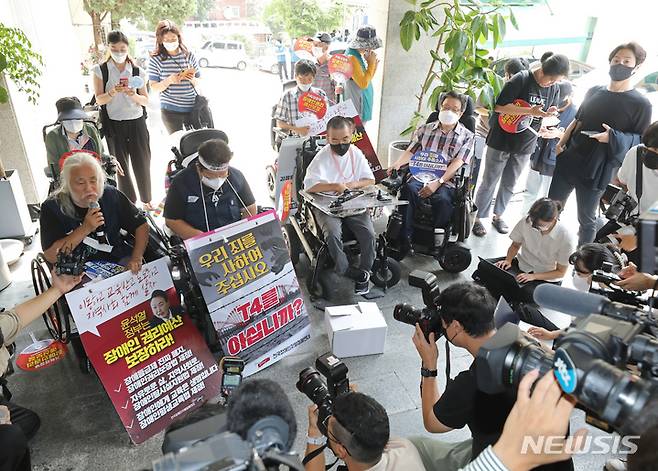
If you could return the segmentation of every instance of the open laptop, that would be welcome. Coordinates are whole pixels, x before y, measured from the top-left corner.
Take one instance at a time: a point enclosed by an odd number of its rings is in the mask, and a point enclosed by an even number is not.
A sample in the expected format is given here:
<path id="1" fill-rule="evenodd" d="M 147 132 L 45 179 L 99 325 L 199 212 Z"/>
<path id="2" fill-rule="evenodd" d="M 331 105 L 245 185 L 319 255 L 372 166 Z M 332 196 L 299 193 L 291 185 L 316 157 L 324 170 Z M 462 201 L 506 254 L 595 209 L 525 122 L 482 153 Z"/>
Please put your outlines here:
<path id="1" fill-rule="evenodd" d="M 524 286 L 517 281 L 515 275 L 508 271 L 498 267 L 492 262 L 481 257 L 478 257 L 481 263 L 478 265 L 478 270 L 488 273 L 494 277 L 500 282 L 505 285 L 509 293 L 517 294 L 515 290 L 520 290 Z"/>

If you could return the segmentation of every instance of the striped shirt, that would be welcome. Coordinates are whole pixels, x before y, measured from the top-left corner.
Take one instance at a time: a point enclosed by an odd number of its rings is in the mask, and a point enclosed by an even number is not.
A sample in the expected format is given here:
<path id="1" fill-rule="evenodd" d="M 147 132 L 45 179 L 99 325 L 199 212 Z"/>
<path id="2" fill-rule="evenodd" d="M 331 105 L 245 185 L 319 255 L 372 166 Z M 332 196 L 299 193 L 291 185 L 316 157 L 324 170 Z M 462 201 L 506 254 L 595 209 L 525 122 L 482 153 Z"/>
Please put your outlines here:
<path id="1" fill-rule="evenodd" d="M 297 121 L 303 117 L 302 113 L 299 109 L 299 97 L 306 92 L 301 91 L 297 86 L 292 89 L 287 90 L 282 96 L 277 106 L 274 114 L 274 118 L 294 126 Z M 327 102 L 327 98 L 325 92 L 319 88 L 311 87 L 308 91 L 322 96 Z"/>
<path id="2" fill-rule="evenodd" d="M 191 52 L 186 56 L 183 51 L 173 56 L 167 56 L 163 59 L 160 55 L 155 56 L 151 56 L 149 64 L 149 80 L 160 82 L 164 80 L 171 75 L 178 73 L 188 68 L 193 68 L 196 70 L 195 77 L 200 77 L 199 67 L 195 56 Z M 165 91 L 160 92 L 160 105 L 162 109 L 179 112 L 189 112 L 193 109 L 197 93 L 190 81 L 186 80 L 182 80 L 179 84 L 170 84 Z"/>
<path id="3" fill-rule="evenodd" d="M 447 133 L 442 130 L 440 126 L 440 122 L 438 120 L 432 123 L 420 125 L 416 130 L 412 136 L 410 144 L 407 150 L 412 151 L 419 145 L 422 147 L 419 150 L 436 152 L 448 157 L 448 162 L 452 162 L 455 158 L 460 158 L 464 163 L 468 163 L 474 152 L 474 133 L 465 128 L 462 124 L 458 122 L 455 128 Z"/>
<path id="4" fill-rule="evenodd" d="M 464 467 L 458 471 L 509 471 L 508 469 L 495 454 L 491 446 L 489 446 L 479 454 L 474 460 Z"/>
<path id="5" fill-rule="evenodd" d="M 335 104 L 336 100 L 335 93 L 335 82 L 331 79 L 328 67 L 328 61 L 323 64 L 317 64 L 317 69 L 315 78 L 312 86 L 323 90 L 327 96 L 331 104 Z"/>

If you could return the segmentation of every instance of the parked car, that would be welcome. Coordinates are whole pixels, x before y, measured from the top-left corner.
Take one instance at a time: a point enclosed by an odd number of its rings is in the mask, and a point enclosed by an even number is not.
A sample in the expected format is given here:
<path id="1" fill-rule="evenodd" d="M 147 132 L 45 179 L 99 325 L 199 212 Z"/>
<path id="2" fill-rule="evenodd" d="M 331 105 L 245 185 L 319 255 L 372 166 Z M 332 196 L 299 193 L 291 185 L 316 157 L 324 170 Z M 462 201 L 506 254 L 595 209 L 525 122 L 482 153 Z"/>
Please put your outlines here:
<path id="1" fill-rule="evenodd" d="M 195 53 L 200 67 L 218 67 L 235 68 L 239 70 L 245 70 L 249 60 L 243 43 L 237 41 L 221 40 L 208 41 Z"/>
<path id="2" fill-rule="evenodd" d="M 569 59 L 570 65 L 569 80 L 573 81 L 581 77 L 595 68 L 578 60 Z M 505 64 L 509 58 L 502 58 L 497 60 L 496 60 L 491 64 L 491 68 L 501 77 L 504 77 L 504 68 Z M 535 64 L 539 62 L 539 58 L 529 57 L 522 57 L 529 63 L 531 67 Z"/>

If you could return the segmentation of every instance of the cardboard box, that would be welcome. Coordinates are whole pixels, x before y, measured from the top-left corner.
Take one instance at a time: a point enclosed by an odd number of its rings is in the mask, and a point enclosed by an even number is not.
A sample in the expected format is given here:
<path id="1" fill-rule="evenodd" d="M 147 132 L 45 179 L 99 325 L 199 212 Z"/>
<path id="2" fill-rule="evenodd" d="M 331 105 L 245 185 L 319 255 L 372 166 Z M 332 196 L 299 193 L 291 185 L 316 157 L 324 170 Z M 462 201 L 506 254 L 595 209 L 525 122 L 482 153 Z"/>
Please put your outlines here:
<path id="1" fill-rule="evenodd" d="M 342 358 L 366 355 L 383 353 L 386 339 L 387 325 L 383 316 L 376 303 L 368 302 L 361 302 L 356 305 L 332 306 L 325 308 L 325 324 L 332 351 L 337 357 Z"/>

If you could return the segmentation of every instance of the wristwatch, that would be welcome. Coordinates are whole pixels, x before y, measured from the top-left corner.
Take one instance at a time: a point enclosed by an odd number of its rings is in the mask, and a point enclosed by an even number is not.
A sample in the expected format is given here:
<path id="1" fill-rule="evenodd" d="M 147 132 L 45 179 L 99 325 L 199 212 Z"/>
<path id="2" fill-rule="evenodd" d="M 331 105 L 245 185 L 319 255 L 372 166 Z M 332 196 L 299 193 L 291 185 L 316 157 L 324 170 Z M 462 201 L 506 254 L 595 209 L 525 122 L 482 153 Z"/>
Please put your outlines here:
<path id="1" fill-rule="evenodd" d="M 438 179 L 440 185 L 443 185 L 445 182 L 442 176 L 439 180 Z"/>
<path id="2" fill-rule="evenodd" d="M 317 437 L 312 437 L 307 435 L 307 439 L 306 440 L 309 445 L 321 446 L 325 444 L 327 439 L 323 436 Z"/>
<path id="3" fill-rule="evenodd" d="M 423 377 L 436 377 L 437 375 L 437 371 L 436 369 L 432 370 L 426 369 L 428 368 L 421 367 L 421 371 L 420 369 L 421 375 Z"/>

